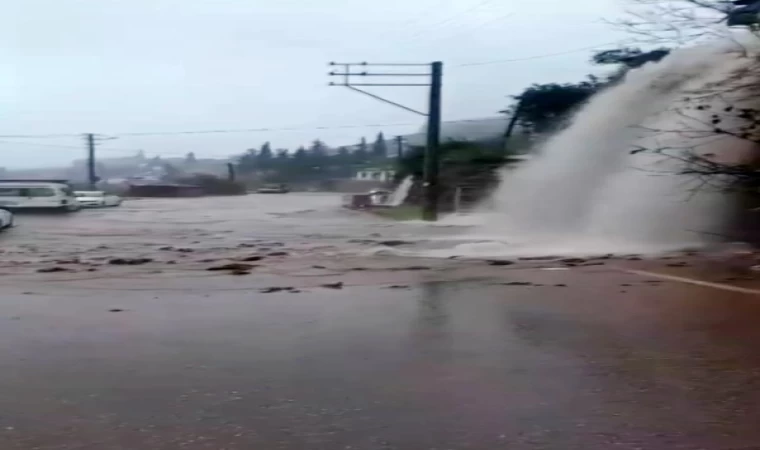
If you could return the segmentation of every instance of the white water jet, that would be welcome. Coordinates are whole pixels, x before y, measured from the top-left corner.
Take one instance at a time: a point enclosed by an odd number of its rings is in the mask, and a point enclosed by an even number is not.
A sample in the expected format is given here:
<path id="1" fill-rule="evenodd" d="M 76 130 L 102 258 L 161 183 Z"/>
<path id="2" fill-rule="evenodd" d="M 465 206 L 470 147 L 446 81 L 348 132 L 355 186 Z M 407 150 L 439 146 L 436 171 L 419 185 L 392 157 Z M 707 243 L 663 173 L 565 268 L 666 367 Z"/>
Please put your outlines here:
<path id="1" fill-rule="evenodd" d="M 414 180 L 413 176 L 406 176 L 396 188 L 391 195 L 388 201 L 388 205 L 396 207 L 402 205 L 408 196 L 409 192 L 413 186 Z"/>
<path id="2" fill-rule="evenodd" d="M 725 135 L 715 135 L 711 121 L 716 110 L 730 104 L 736 108 L 757 106 L 757 87 L 760 83 L 758 60 L 760 43 L 755 39 L 749 43 L 724 42 L 677 50 L 661 61 L 630 72 L 623 81 L 594 96 L 576 115 L 571 125 L 548 141 L 537 157 L 516 170 L 504 172 L 502 184 L 492 200 L 494 207 L 487 224 L 477 228 L 472 237 L 501 242 L 501 246 L 462 244 L 451 253 L 467 256 L 562 253 L 588 254 L 602 252 L 656 252 L 700 245 L 710 240 L 711 233 L 719 233 L 729 213 L 730 200 L 720 190 L 702 186 L 693 176 L 680 174 L 686 164 L 678 159 L 688 151 L 731 159 L 752 149 L 750 142 Z M 636 148 L 667 149 L 663 154 L 646 151 L 631 153 Z"/>

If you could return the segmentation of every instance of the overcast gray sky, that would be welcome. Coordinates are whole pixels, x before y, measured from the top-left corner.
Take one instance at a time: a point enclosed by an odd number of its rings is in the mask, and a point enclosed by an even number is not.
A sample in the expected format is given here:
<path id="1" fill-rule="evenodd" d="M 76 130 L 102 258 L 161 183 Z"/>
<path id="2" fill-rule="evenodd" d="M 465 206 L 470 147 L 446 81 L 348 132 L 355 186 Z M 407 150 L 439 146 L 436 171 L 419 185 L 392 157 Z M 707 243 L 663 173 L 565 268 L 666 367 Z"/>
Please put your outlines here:
<path id="1" fill-rule="evenodd" d="M 623 4 L 615 0 L 387 0 L 380 1 L 340 0 L 25 0 L 5 3 L 0 20 L 0 45 L 4 66 L 0 74 L 0 135 L 94 132 L 112 135 L 125 133 L 254 128 L 299 128 L 266 132 L 138 137 L 123 136 L 102 143 L 102 156 L 128 155 L 141 148 L 149 155 L 179 156 L 193 150 L 198 156 L 228 156 L 270 140 L 275 148 L 293 148 L 319 137 L 331 145 L 348 145 L 383 130 L 387 135 L 415 132 L 423 119 L 341 88 L 328 88 L 327 61 L 444 62 L 444 121 L 492 116 L 507 104 L 507 98 L 533 82 L 576 81 L 594 69 L 587 64 L 591 50 L 580 49 L 623 40 L 625 36 L 600 20 L 622 16 Z M 55 166 L 83 154 L 81 137 L 0 139 L 0 167 Z M 422 88 L 377 88 L 373 91 L 422 110 L 426 93 Z M 475 66 L 466 64 L 549 55 L 555 56 Z M 347 125 L 368 125 L 356 128 L 335 128 Z"/>

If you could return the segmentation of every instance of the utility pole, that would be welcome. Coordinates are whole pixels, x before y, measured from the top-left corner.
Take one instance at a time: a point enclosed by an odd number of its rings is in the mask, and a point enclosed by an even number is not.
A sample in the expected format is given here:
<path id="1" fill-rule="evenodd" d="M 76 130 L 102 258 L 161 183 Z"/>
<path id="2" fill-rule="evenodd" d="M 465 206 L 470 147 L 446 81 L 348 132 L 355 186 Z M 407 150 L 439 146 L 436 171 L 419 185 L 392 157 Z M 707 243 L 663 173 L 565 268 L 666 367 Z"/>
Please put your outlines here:
<path id="1" fill-rule="evenodd" d="M 442 68 L 442 62 L 434 62 L 431 66 L 431 82 L 429 100 L 429 108 L 427 130 L 427 144 L 425 149 L 424 184 L 425 202 L 423 206 L 423 219 L 429 221 L 436 221 L 438 214 L 439 187 L 438 182 L 439 169 L 441 112 Z"/>
<path id="2" fill-rule="evenodd" d="M 437 61 L 432 63 L 420 64 L 415 63 L 407 64 L 392 63 L 388 64 L 372 63 L 363 62 L 359 63 L 340 63 L 332 62 L 328 65 L 343 67 L 343 72 L 331 71 L 329 75 L 343 78 L 341 83 L 330 82 L 329 86 L 342 86 L 413 113 L 427 117 L 427 136 L 425 154 L 423 187 L 424 193 L 423 218 L 429 221 L 437 221 L 438 211 L 439 185 L 438 181 L 439 167 L 439 158 L 443 62 Z M 396 86 L 429 87 L 428 113 L 422 112 L 358 88 L 356 86 Z M 354 83 L 351 77 L 392 77 L 396 78 L 415 77 L 426 77 L 430 81 L 426 83 Z M 409 73 L 387 72 L 369 72 L 366 68 L 373 67 L 425 67 L 429 68 L 429 72 L 424 73 L 416 72 Z M 402 153 L 401 144 L 399 139 L 399 153 Z M 356 66 L 361 69 L 355 71 Z"/>
<path id="3" fill-rule="evenodd" d="M 98 179 L 96 173 L 95 150 L 95 135 L 91 133 L 87 133 L 85 137 L 87 144 L 88 151 L 87 168 L 87 172 L 89 187 L 91 190 L 95 190 Z"/>
<path id="4" fill-rule="evenodd" d="M 403 157 L 403 137 L 399 135 L 395 137 L 396 144 L 397 148 L 397 161 L 401 161 Z"/>
<path id="5" fill-rule="evenodd" d="M 227 163 L 228 181 L 233 182 L 236 180 L 236 173 L 234 164 L 230 162 Z"/>

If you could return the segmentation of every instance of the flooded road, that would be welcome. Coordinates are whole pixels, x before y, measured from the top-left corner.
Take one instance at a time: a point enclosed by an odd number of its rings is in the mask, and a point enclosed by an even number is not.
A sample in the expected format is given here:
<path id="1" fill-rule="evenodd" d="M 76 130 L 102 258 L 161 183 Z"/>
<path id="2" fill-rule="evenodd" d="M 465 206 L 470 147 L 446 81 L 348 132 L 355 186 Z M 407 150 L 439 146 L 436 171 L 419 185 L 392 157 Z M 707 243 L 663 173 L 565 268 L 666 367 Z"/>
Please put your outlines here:
<path id="1" fill-rule="evenodd" d="M 367 242 L 435 235 L 441 231 L 412 224 L 402 225 L 338 209 L 335 196 L 251 196 L 235 199 L 129 201 L 123 209 L 89 211 L 67 217 L 23 216 L 18 228 L 0 237 L 3 251 L 0 280 L 0 447 L 5 450 L 262 449 L 660 449 L 742 449 L 760 446 L 760 355 L 759 301 L 756 295 L 669 281 L 628 272 L 612 263 L 572 267 L 549 267 L 543 264 L 492 265 L 487 262 L 411 259 L 366 252 Z M 211 265 L 244 259 L 261 255 L 244 276 L 207 270 Z M 153 260 L 134 266 L 109 265 L 108 258 L 142 256 Z M 62 272 L 38 273 L 47 267 L 63 267 Z"/>
<path id="2" fill-rule="evenodd" d="M 235 248 L 239 244 L 259 239 L 278 240 L 288 239 L 290 245 L 313 244 L 318 242 L 364 236 L 391 228 L 395 225 L 371 216 L 342 209 L 339 196 L 326 194 L 294 194 L 290 195 L 250 195 L 242 197 L 212 197 L 193 199 L 140 199 L 127 201 L 119 208 L 91 209 L 68 215 L 18 215 L 19 227 L 13 231 L 13 239 L 1 238 L 5 248 L 33 246 L 51 251 L 70 252 L 99 250 L 99 246 L 106 245 L 112 249 L 134 251 L 136 247 L 164 246 L 171 245 L 207 249 Z"/>
<path id="3" fill-rule="evenodd" d="M 265 247 L 265 251 L 283 247 L 302 254 L 311 252 L 320 256 L 339 253 L 355 254 L 372 253 L 374 248 L 391 250 L 380 243 L 409 238 L 409 244 L 436 236 L 446 236 L 463 231 L 466 227 L 446 226 L 428 226 L 420 222 L 395 222 L 368 214 L 340 208 L 341 196 L 333 194 L 290 194 L 286 195 L 251 195 L 240 197 L 213 197 L 194 199 L 142 199 L 125 201 L 120 208 L 88 209 L 71 215 L 17 215 L 17 227 L 8 233 L 0 234 L 0 253 L 3 257 L 0 270 L 14 271 L 18 263 L 38 267 L 40 261 L 54 262 L 78 257 L 99 258 L 133 256 L 148 257 L 156 260 L 181 262 L 233 256 L 243 248 Z M 184 250 L 175 255 L 163 253 L 168 247 Z"/>

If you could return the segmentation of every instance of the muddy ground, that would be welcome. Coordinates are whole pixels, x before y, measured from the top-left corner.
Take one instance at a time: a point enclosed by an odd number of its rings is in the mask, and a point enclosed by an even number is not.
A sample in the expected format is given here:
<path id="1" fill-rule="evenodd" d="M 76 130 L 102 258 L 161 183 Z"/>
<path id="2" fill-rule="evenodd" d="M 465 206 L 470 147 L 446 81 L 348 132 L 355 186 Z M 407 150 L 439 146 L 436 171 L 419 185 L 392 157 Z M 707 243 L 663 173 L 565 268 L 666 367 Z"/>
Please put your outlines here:
<path id="1" fill-rule="evenodd" d="M 757 286 L 744 270 L 688 253 L 649 260 L 635 256 L 482 260 L 404 258 L 384 250 L 415 247 L 417 240 L 463 232 L 460 228 L 398 224 L 337 208 L 338 198 L 325 195 L 249 196 L 241 198 L 132 201 L 117 209 L 92 210 L 68 216 L 20 216 L 18 227 L 0 237 L 0 448 L 9 450 L 98 449 L 369 449 L 726 449 L 759 447 L 760 366 Z"/>

